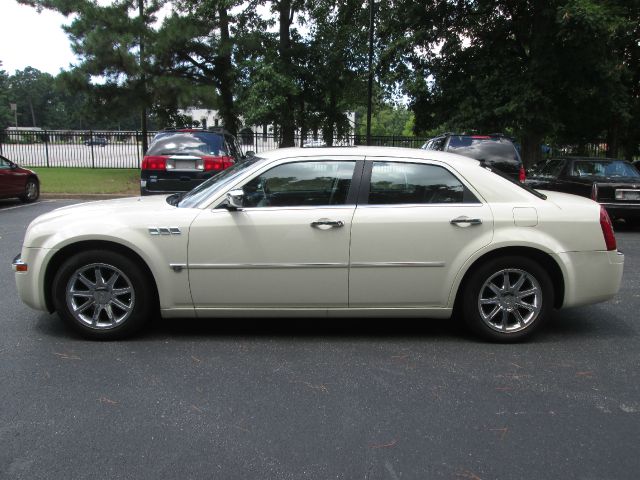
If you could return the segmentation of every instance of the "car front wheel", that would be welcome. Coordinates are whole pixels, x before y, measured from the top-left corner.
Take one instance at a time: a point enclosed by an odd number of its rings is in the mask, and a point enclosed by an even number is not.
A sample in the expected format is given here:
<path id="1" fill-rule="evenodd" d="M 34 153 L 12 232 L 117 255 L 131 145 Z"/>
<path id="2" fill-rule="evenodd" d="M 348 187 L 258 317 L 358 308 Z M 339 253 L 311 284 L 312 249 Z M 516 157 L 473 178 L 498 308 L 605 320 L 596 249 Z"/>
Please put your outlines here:
<path id="1" fill-rule="evenodd" d="M 67 260 L 58 271 L 53 282 L 53 294 L 54 306 L 60 317 L 86 338 L 109 340 L 126 337 L 138 331 L 149 319 L 154 301 L 152 291 L 148 286 L 150 282 L 137 264 L 127 257 L 117 252 L 92 250 L 77 254 Z"/>
<path id="2" fill-rule="evenodd" d="M 554 304 L 552 282 L 550 276 L 537 262 L 525 257 L 502 257 L 488 261 L 471 273 L 463 292 L 463 312 L 466 323 L 474 332 L 489 340 L 503 342 L 521 341 L 532 335 L 548 317 Z"/>

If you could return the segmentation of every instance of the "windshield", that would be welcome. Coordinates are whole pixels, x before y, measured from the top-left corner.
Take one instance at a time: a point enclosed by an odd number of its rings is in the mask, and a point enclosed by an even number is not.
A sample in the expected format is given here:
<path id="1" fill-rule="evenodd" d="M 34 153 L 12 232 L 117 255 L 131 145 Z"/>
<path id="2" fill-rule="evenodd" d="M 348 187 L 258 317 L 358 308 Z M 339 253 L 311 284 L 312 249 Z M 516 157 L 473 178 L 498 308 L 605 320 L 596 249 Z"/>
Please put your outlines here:
<path id="1" fill-rule="evenodd" d="M 246 169 L 265 160 L 259 157 L 251 157 L 250 159 L 236 163 L 232 166 L 205 181 L 183 196 L 177 204 L 178 208 L 191 208 L 195 207 L 204 200 L 234 181 L 237 178 L 244 173 Z"/>
<path id="2" fill-rule="evenodd" d="M 572 172 L 573 175 L 578 176 L 601 177 L 605 178 L 616 177 L 625 177 L 640 178 L 640 174 L 637 169 L 630 164 L 626 162 L 618 160 L 614 161 L 580 160 L 574 162 Z"/>

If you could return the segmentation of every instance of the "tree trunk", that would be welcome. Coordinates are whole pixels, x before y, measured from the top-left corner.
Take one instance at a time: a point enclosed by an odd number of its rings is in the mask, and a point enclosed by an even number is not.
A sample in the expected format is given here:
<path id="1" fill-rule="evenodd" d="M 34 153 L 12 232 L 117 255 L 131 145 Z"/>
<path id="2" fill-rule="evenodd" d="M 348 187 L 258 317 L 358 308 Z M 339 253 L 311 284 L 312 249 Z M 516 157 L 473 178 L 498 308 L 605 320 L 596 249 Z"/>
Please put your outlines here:
<path id="1" fill-rule="evenodd" d="M 292 72 L 291 48 L 290 27 L 292 20 L 291 0 L 281 0 L 278 5 L 279 17 L 279 43 L 280 73 L 284 76 L 290 76 Z M 295 101 L 293 94 L 289 91 L 285 96 L 285 103 L 280 113 L 281 137 L 280 147 L 290 147 L 295 146 L 295 125 L 294 121 Z"/>
<path id="2" fill-rule="evenodd" d="M 618 156 L 620 144 L 619 124 L 615 119 L 609 127 L 607 131 L 607 135 L 606 140 L 607 144 L 606 155 L 609 158 L 617 158 Z"/>
<path id="3" fill-rule="evenodd" d="M 233 84 L 234 86 L 232 59 L 232 43 L 229 32 L 229 20 L 228 13 L 225 7 L 221 5 L 218 10 L 220 26 L 220 39 L 219 50 L 216 63 L 216 67 L 221 100 L 220 111 L 224 126 L 233 135 L 237 135 L 238 119 L 235 111 L 233 95 Z"/>
<path id="4" fill-rule="evenodd" d="M 299 116 L 300 138 L 300 147 L 303 147 L 307 136 L 308 128 L 306 122 L 306 116 L 305 99 L 304 101 L 305 95 L 301 95 L 299 99 L 299 109 L 300 107 Z"/>
<path id="5" fill-rule="evenodd" d="M 528 170 L 542 160 L 541 145 L 543 137 L 540 133 L 529 131 L 523 135 L 523 138 L 521 152 L 522 159 L 525 169 Z"/>
<path id="6" fill-rule="evenodd" d="M 36 119 L 34 110 L 33 103 L 31 98 L 29 98 L 29 104 L 32 121 L 32 125 L 35 129 L 36 125 Z"/>

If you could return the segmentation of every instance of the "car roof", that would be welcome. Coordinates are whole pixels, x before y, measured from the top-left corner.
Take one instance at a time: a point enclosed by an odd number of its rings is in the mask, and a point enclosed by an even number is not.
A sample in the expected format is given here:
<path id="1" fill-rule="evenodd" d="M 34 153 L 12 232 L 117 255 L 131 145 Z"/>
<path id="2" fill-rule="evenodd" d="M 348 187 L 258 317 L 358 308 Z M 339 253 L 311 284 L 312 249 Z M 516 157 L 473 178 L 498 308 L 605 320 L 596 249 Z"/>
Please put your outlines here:
<path id="1" fill-rule="evenodd" d="M 292 147 L 273 150 L 256 154 L 259 157 L 272 160 L 289 158 L 294 157 L 321 157 L 334 156 L 338 157 L 353 156 L 362 156 L 369 161 L 375 160 L 381 157 L 385 157 L 394 159 L 411 161 L 412 160 L 433 160 L 443 162 L 455 167 L 457 165 L 468 167 L 472 161 L 479 166 L 479 161 L 472 158 L 446 152 L 413 148 L 368 146 L 349 146 L 347 147 Z"/>

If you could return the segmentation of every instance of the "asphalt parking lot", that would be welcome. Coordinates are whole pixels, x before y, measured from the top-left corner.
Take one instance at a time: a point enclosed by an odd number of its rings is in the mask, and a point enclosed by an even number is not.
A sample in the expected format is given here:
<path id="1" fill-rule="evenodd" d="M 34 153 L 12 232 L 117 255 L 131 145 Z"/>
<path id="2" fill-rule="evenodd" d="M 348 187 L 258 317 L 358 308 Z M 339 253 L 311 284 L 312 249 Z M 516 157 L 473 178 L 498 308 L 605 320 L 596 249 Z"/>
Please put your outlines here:
<path id="1" fill-rule="evenodd" d="M 10 263 L 19 250 L 28 222 L 39 214 L 73 202 L 62 200 L 43 201 L 29 206 L 0 199 L 0 479 L 357 479 L 634 479 L 638 477 L 640 427 L 640 230 L 617 231 L 618 246 L 627 256 L 620 296 L 608 303 L 558 312 L 531 343 L 498 346 L 474 340 L 453 322 L 430 320 L 296 320 L 156 321 L 140 337 L 122 342 L 89 342 L 77 337 L 54 316 L 31 310 L 18 300 Z"/>

